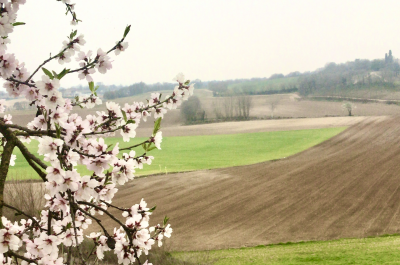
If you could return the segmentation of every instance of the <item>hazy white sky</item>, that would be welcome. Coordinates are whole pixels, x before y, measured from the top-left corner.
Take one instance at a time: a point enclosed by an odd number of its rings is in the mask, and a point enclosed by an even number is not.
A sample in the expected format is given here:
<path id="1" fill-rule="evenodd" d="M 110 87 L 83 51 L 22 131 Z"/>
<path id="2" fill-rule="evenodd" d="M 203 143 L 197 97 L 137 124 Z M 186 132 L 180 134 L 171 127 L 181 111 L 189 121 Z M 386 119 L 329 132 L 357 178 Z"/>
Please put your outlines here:
<path id="1" fill-rule="evenodd" d="M 90 49 L 96 51 L 100 46 L 106 51 L 121 38 L 125 25 L 132 24 L 131 31 L 127 38 L 130 48 L 119 56 L 112 55 L 114 61 L 112 70 L 105 75 L 97 73 L 94 77 L 95 82 L 103 82 L 107 84 L 129 84 L 142 81 L 147 83 L 168 82 L 179 72 L 183 72 L 189 79 L 216 80 L 259 77 L 268 77 L 272 74 L 314 70 L 329 62 L 344 62 L 358 58 L 365 59 L 383 58 L 385 53 L 391 48 L 395 57 L 400 57 L 400 1 L 366 0 L 359 1 L 353 0 L 314 0 L 150 0 L 146 1 L 130 0 L 75 0 L 78 17 L 84 21 L 77 27 L 79 33 L 84 33 L 86 40 L 85 51 Z M 65 16 L 65 10 L 62 4 L 53 0 L 27 0 L 27 4 L 21 7 L 18 19 L 28 25 L 16 27 L 10 38 L 13 44 L 9 46 L 9 51 L 14 52 L 19 60 L 25 62 L 29 70 L 33 71 L 50 53 L 54 54 L 60 50 L 61 44 L 73 27 L 69 24 L 70 16 Z M 74 74 L 63 79 L 62 86 L 67 87 L 79 84 L 86 85 Z M 56 63 L 49 65 L 49 69 L 60 71 L 63 67 Z M 74 61 L 69 67 L 77 68 Z"/>

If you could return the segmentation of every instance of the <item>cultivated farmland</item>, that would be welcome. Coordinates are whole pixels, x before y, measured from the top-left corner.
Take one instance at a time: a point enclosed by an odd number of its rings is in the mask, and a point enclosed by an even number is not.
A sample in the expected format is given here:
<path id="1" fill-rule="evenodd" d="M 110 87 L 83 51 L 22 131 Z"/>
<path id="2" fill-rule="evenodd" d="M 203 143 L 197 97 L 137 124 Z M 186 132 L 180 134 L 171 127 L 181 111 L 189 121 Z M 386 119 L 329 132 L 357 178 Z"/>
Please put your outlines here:
<path id="1" fill-rule="evenodd" d="M 157 204 L 156 219 L 166 215 L 170 216 L 174 229 L 174 239 L 170 242 L 172 249 L 185 250 L 217 249 L 293 241 L 312 240 L 324 240 L 348 237 L 361 237 L 400 232 L 400 220 L 396 217 L 400 214 L 398 173 L 400 169 L 398 148 L 400 131 L 399 118 L 384 118 L 368 118 L 329 140 L 292 157 L 273 162 L 267 162 L 254 165 L 150 177 L 136 180 L 121 190 L 117 198 L 118 202 L 127 206 L 131 200 L 140 200 L 143 196 L 150 205 Z"/>
<path id="2" fill-rule="evenodd" d="M 157 205 L 153 220 L 159 220 L 168 215 L 174 230 L 173 237 L 167 244 L 170 250 L 197 250 L 221 249 L 289 242 L 336 239 L 353 237 L 360 238 L 400 232 L 400 222 L 397 217 L 400 213 L 398 198 L 400 194 L 397 173 L 400 167 L 397 162 L 400 157 L 398 150 L 400 127 L 400 117 L 389 117 L 399 113 L 400 106 L 374 103 L 356 104 L 355 117 L 347 117 L 341 108 L 342 102 L 326 102 L 301 99 L 295 94 L 252 96 L 254 104 L 253 114 L 259 120 L 181 126 L 180 110 L 172 111 L 161 124 L 164 138 L 161 151 L 151 151 L 156 158 L 153 167 L 147 167 L 143 173 L 149 174 L 158 173 L 162 174 L 137 179 L 120 188 L 115 204 L 130 207 L 132 202 L 144 198 L 150 206 Z M 276 157 L 261 157 L 263 146 L 269 147 L 266 138 L 260 139 L 261 132 L 276 132 L 279 137 L 292 131 L 312 129 L 329 129 L 333 135 L 342 131 L 341 126 L 349 128 L 325 142 L 317 135 L 299 135 L 298 140 L 315 138 L 312 144 L 306 145 L 296 151 L 306 150 L 298 154 L 286 153 Z M 202 90 L 198 95 L 208 116 L 213 118 L 213 98 L 210 91 Z M 240 151 L 222 153 L 224 160 L 220 160 L 205 151 L 217 152 L 219 147 L 211 143 L 219 143 L 226 149 L 225 143 L 237 144 Z M 195 140 L 209 144 L 201 155 L 190 157 L 184 152 L 194 153 L 185 144 L 190 145 L 197 150 L 202 150 Z M 152 121 L 147 121 L 136 133 L 139 138 L 151 134 Z M 274 117 L 289 118 L 269 120 L 271 113 L 268 99 L 279 97 L 279 104 L 274 111 Z M 185 168 L 174 167 L 174 158 L 180 155 L 189 161 Z M 15 120 L 27 118 L 31 113 L 14 111 L 13 115 Z M 171 174 L 170 171 L 184 171 L 217 167 L 226 168 Z M 207 165 L 190 167 L 195 160 Z M 166 163 L 159 163 L 165 148 Z M 174 137 L 185 140 L 181 143 L 175 142 Z M 108 227 L 114 226 L 105 219 L 104 224 Z M 17 172 L 24 172 L 17 163 Z M 270 159 L 279 160 L 253 164 Z M 281 145 L 272 151 L 281 151 Z M 249 137 L 249 143 L 245 145 L 246 137 Z M 309 149 L 305 149 L 314 144 L 319 144 Z M 140 99 L 132 97 L 130 101 Z M 119 99 L 123 104 L 125 99 Z M 235 165 L 254 164 L 245 166 Z"/>

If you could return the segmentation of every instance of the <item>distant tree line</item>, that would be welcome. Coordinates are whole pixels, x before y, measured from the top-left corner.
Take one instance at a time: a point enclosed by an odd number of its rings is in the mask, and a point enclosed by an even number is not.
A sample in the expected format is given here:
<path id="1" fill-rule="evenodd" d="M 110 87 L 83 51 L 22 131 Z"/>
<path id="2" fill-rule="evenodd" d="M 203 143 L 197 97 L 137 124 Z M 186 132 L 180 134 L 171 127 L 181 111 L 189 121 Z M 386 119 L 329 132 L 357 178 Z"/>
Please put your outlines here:
<path id="1" fill-rule="evenodd" d="M 181 108 L 180 106 L 181 116 L 185 124 L 192 124 L 209 122 L 218 121 L 245 120 L 250 119 L 250 112 L 253 106 L 252 97 L 243 94 L 239 95 L 235 94 L 230 94 L 229 96 L 216 98 L 213 102 L 213 111 L 216 119 L 207 119 L 206 111 L 202 108 L 200 99 L 196 96 L 193 96 L 188 100 L 182 103 Z"/>
<path id="2" fill-rule="evenodd" d="M 280 84 L 273 84 L 259 85 L 258 83 L 268 80 L 277 79 L 296 77 L 302 74 L 299 72 L 293 72 L 285 76 L 282 74 L 274 74 L 267 78 L 238 79 L 234 80 L 216 81 L 208 81 L 208 89 L 212 91 L 214 97 L 223 97 L 228 96 L 233 93 L 233 94 L 254 95 L 267 95 L 289 93 L 293 93 L 298 91 L 297 82 L 290 81 Z"/>
<path id="3" fill-rule="evenodd" d="M 290 93 L 298 92 L 304 96 L 319 92 L 326 92 L 339 91 L 356 88 L 361 89 L 373 87 L 388 88 L 394 88 L 398 86 L 396 82 L 399 78 L 400 69 L 399 60 L 394 58 L 391 49 L 382 59 L 368 60 L 357 59 L 353 61 L 339 64 L 333 63 L 327 63 L 324 67 L 312 72 L 307 72 L 301 73 L 297 71 L 284 75 L 281 73 L 272 74 L 269 78 L 262 78 L 240 79 L 202 82 L 201 80 L 194 80 L 197 89 L 206 88 L 212 91 L 214 97 L 230 97 L 232 93 L 236 95 L 268 95 Z M 109 100 L 117 98 L 127 97 L 154 91 L 167 90 L 172 90 L 175 84 L 167 83 L 146 84 L 141 82 L 127 86 L 105 85 L 101 83 L 97 83 L 99 86 L 98 93 L 103 95 L 104 99 Z M 78 86 L 67 89 L 60 89 L 64 96 L 69 96 L 73 97 L 78 93 L 88 93 L 87 87 Z M 264 82 L 268 80 L 274 80 L 270 82 Z M 294 80 L 293 77 L 299 77 Z"/>
<path id="4" fill-rule="evenodd" d="M 392 88 L 396 87 L 395 79 L 399 76 L 400 70 L 399 61 L 394 59 L 391 50 L 389 54 L 385 54 L 385 59 L 365 60 L 357 59 L 353 61 L 340 64 L 332 63 L 328 63 L 322 68 L 308 74 L 303 74 L 298 80 L 298 87 L 300 95 L 309 95 L 316 92 L 338 90 L 354 89 L 355 88 L 360 89 L 378 86 L 381 87 Z"/>
<path id="5" fill-rule="evenodd" d="M 218 120 L 246 120 L 250 118 L 250 112 L 253 106 L 252 97 L 244 94 L 235 94 L 231 93 L 231 94 L 224 96 L 226 97 L 216 98 L 213 102 L 213 109 L 215 116 Z"/>
<path id="6" fill-rule="evenodd" d="M 13 104 L 13 108 L 16 110 L 36 109 L 34 108 L 36 108 L 34 104 L 31 105 L 30 102 L 24 101 L 18 101 L 20 102 L 16 102 Z"/>
<path id="7" fill-rule="evenodd" d="M 169 90 L 173 90 L 175 86 L 175 84 L 169 83 L 158 83 L 150 85 L 148 85 L 142 82 L 138 83 L 123 87 L 117 90 L 105 92 L 103 95 L 103 98 L 109 100 L 119 98 L 127 97 L 137 95 L 154 91 Z"/>
<path id="8" fill-rule="evenodd" d="M 278 85 L 270 85 L 263 87 L 265 88 L 260 88 L 256 85 L 249 84 L 245 83 L 239 87 L 232 89 L 228 88 L 229 83 L 226 81 L 213 81 L 209 83 L 208 87 L 213 93 L 213 97 L 224 97 L 230 93 L 250 95 L 271 95 L 275 94 L 294 93 L 298 91 L 297 83 L 282 84 Z"/>
<path id="9" fill-rule="evenodd" d="M 103 94 L 103 98 L 109 100 L 111 99 L 127 97 L 141 94 L 156 91 L 169 90 L 173 90 L 176 85 L 175 83 L 169 83 L 163 82 L 165 83 L 146 84 L 143 82 L 139 82 L 141 83 L 137 83 L 127 86 L 120 87 L 119 89 L 108 91 Z M 203 81 L 197 79 L 197 80 L 192 81 L 196 84 L 196 89 L 203 88 L 208 84 L 206 83 L 201 82 Z"/>

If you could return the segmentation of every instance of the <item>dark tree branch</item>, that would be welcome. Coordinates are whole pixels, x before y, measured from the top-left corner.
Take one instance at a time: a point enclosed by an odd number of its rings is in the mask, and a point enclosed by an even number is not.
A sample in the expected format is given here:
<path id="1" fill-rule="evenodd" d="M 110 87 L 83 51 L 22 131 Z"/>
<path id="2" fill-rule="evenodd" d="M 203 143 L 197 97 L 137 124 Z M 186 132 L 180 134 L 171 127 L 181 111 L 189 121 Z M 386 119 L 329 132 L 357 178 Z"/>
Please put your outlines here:
<path id="1" fill-rule="evenodd" d="M 144 141 L 138 144 L 132 146 L 119 149 L 120 151 L 127 150 L 131 150 L 133 148 L 141 146 L 141 145 L 146 143 L 150 143 L 150 140 L 145 140 L 147 141 Z"/>
<path id="2" fill-rule="evenodd" d="M 21 81 L 11 77 L 7 79 L 5 80 L 7 80 L 11 82 L 12 82 L 25 85 L 31 87 L 36 87 L 36 84 L 34 83 L 30 83 L 27 81 Z"/>
<path id="3" fill-rule="evenodd" d="M 109 236 L 109 234 L 105 228 L 101 223 L 101 220 L 95 217 L 85 210 L 79 207 L 79 205 L 75 204 L 79 211 L 83 211 L 82 212 L 96 221 L 102 229 L 104 233 L 108 238 Z"/>
<path id="4" fill-rule="evenodd" d="M 41 167 L 44 169 L 46 169 L 48 166 L 45 164 L 38 158 L 31 153 L 29 151 L 25 145 L 17 138 L 16 139 L 16 145 L 20 150 L 24 156 L 24 157 L 26 156 L 32 160 L 36 163 Z"/>
<path id="5" fill-rule="evenodd" d="M 124 208 L 118 207 L 104 201 L 105 200 L 101 200 L 99 201 L 105 204 L 109 207 L 111 207 L 117 209 L 121 211 L 130 211 L 130 209 L 128 208 Z"/>
<path id="6" fill-rule="evenodd" d="M 13 134 L 11 130 L 5 127 L 4 126 L 4 121 L 0 120 L 0 132 L 7 141 L 7 142 L 3 148 L 3 151 L 1 155 L 0 168 L 0 217 L 3 216 L 4 196 L 4 188 L 10 164 L 11 156 L 12 158 L 12 153 L 15 147 L 15 142 L 16 138 Z M 1 218 L 0 219 L 0 228 L 4 228 L 2 223 Z"/>
<path id="7" fill-rule="evenodd" d="M 33 223 L 37 225 L 40 229 L 46 231 L 46 229 L 41 228 L 41 227 L 38 221 L 33 217 L 28 214 L 27 214 L 21 210 L 10 205 L 5 203 L 3 203 L 3 206 L 13 210 L 20 214 L 21 214 L 32 220 Z"/>
<path id="8" fill-rule="evenodd" d="M 113 220 L 117 223 L 127 231 L 130 231 L 131 229 L 127 227 L 120 221 L 110 213 L 106 210 L 92 203 L 87 202 L 83 201 L 77 201 L 78 204 L 85 205 L 92 207 L 103 212 L 107 215 Z"/>
<path id="9" fill-rule="evenodd" d="M 24 134 L 20 134 L 24 136 L 39 136 L 43 135 L 48 136 L 55 138 L 57 137 L 54 135 L 56 132 L 56 130 L 43 130 L 37 131 L 31 130 L 25 127 L 19 125 L 13 124 L 5 124 L 4 126 L 8 128 L 18 129 L 27 133 L 26 135 Z"/>
<path id="10" fill-rule="evenodd" d="M 7 255 L 12 257 L 16 257 L 17 258 L 25 261 L 29 263 L 29 264 L 31 263 L 38 264 L 38 262 L 34 260 L 27 258 L 16 253 L 9 251 L 5 253 L 7 254 Z"/>

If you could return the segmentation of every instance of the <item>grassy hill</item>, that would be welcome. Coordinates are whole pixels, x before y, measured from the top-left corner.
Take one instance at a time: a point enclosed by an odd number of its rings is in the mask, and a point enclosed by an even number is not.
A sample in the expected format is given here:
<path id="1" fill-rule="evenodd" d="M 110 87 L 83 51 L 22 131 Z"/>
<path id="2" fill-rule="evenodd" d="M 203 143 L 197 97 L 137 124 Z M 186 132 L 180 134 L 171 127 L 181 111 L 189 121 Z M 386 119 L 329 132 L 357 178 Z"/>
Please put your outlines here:
<path id="1" fill-rule="evenodd" d="M 167 173 L 226 167 L 252 164 L 265 161 L 283 158 L 295 154 L 324 141 L 343 131 L 345 128 L 333 128 L 309 130 L 288 131 L 222 135 L 189 136 L 175 137 L 170 137 L 163 139 L 162 150 L 154 150 L 148 154 L 156 157 L 151 166 L 144 165 L 143 170 L 138 170 L 135 175 L 146 175 L 160 173 Z M 24 159 L 18 149 L 13 153 L 17 155 L 16 165 L 10 168 L 9 175 L 23 179 L 38 178 L 35 173 Z M 146 140 L 146 138 L 136 138 L 129 143 L 122 142 L 121 138 L 113 137 L 105 139 L 108 145 L 120 142 L 120 148 L 126 147 L 139 142 Z M 32 141 L 28 146 L 29 150 L 33 153 L 37 153 L 37 141 Z M 84 166 L 78 166 L 78 169 L 84 174 L 89 173 Z M 135 149 L 137 155 L 143 154 L 142 147 Z"/>
<path id="2" fill-rule="evenodd" d="M 399 235 L 372 238 L 354 239 L 345 239 L 326 241 L 305 242 L 268 245 L 261 245 L 256 247 L 196 252 L 178 252 L 172 253 L 173 257 L 179 260 L 196 261 L 200 261 L 204 260 L 212 262 L 216 265 L 225 265 L 238 264 L 242 265 L 253 264 L 267 264 L 280 265 L 289 264 L 293 265 L 310 264 L 323 264 L 328 265 L 351 264 L 358 264 L 362 265 L 367 264 L 399 264 L 400 260 L 400 253 L 398 249 L 400 242 L 400 237 Z"/>

